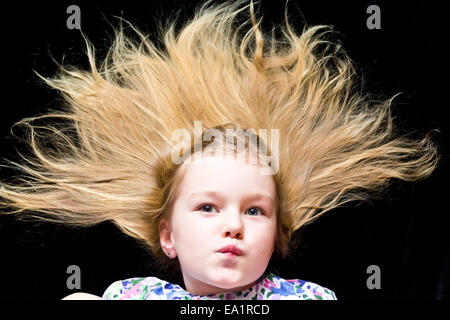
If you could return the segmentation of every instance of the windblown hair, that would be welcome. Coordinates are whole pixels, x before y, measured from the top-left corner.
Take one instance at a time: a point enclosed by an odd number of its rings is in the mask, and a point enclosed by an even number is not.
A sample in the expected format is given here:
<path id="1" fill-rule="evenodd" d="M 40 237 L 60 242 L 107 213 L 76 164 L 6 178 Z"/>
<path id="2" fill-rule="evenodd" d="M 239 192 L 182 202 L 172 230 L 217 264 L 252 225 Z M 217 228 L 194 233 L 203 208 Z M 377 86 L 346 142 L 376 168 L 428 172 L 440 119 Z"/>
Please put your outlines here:
<path id="1" fill-rule="evenodd" d="M 50 87 L 59 91 L 67 103 L 58 111 L 23 119 L 15 124 L 29 127 L 28 143 L 33 152 L 33 158 L 22 157 L 27 162 L 6 161 L 24 173 L 16 183 L 0 183 L 0 204 L 4 206 L 3 213 L 25 214 L 47 221 L 87 227 L 110 220 L 127 234 L 147 245 L 158 259 L 165 259 L 159 240 L 158 223 L 169 214 L 180 177 L 170 156 L 175 144 L 171 139 L 173 131 L 182 127 L 193 133 L 194 121 L 201 120 L 204 128 L 224 128 L 228 123 L 243 128 L 279 129 L 279 170 L 273 177 L 276 182 L 279 200 L 277 252 L 284 257 L 289 253 L 292 233 L 327 212 L 350 201 L 365 200 L 386 187 L 392 178 L 415 182 L 428 177 L 438 164 L 439 154 L 429 134 L 418 140 L 399 135 L 394 125 L 391 110 L 392 98 L 381 102 L 374 102 L 356 89 L 358 83 L 354 66 L 340 46 L 325 38 L 332 30 L 327 26 L 306 27 L 298 36 L 286 17 L 281 39 L 264 33 L 255 17 L 253 2 L 241 8 L 242 0 L 211 5 L 209 1 L 197 9 L 193 18 L 175 33 L 176 19 L 160 25 L 158 31 L 164 47 L 160 48 L 134 27 L 139 42 L 126 35 L 122 24 L 115 31 L 115 39 L 98 69 L 94 47 L 86 40 L 89 70 L 62 66 L 58 76 L 50 79 L 39 75 Z M 237 15 L 250 8 L 250 17 L 236 27 Z M 53 119 L 62 121 L 37 127 L 31 123 L 40 119 Z M 46 147 L 41 142 L 51 142 L 55 148 Z M 250 22 L 252 26 L 245 32 L 241 32 Z"/>

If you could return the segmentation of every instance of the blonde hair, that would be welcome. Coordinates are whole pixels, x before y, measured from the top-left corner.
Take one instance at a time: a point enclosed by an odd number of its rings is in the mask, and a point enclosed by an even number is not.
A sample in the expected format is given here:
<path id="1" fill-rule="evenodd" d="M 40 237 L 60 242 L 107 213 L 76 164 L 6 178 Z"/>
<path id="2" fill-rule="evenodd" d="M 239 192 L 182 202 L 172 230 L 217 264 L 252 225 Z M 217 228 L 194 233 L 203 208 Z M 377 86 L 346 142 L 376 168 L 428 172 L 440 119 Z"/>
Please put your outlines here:
<path id="1" fill-rule="evenodd" d="M 15 125 L 26 125 L 29 129 L 28 142 L 34 154 L 33 159 L 24 157 L 25 163 L 7 162 L 24 173 L 15 183 L 0 183 L 0 205 L 14 209 L 3 213 L 27 213 L 30 217 L 73 226 L 90 226 L 110 220 L 124 232 L 150 247 L 154 255 L 162 261 L 165 257 L 160 247 L 158 224 L 167 215 L 174 200 L 175 187 L 183 175 L 177 175 L 178 166 L 170 160 L 170 153 L 174 146 L 171 135 L 178 127 L 193 131 L 193 121 L 200 120 L 207 129 L 234 123 L 243 128 L 280 129 L 279 170 L 274 176 L 279 198 L 277 251 L 284 257 L 288 252 L 292 233 L 330 210 L 351 201 L 366 199 L 385 189 L 392 178 L 413 182 L 428 177 L 437 165 L 439 156 L 429 134 L 419 140 L 397 135 L 390 109 L 393 98 L 376 103 L 356 90 L 356 73 L 351 61 L 339 45 L 325 39 L 331 28 L 327 26 L 308 27 L 298 36 L 286 18 L 282 40 L 264 33 L 255 17 L 253 2 L 241 8 L 242 1 L 232 1 L 213 5 L 209 0 L 196 11 L 195 16 L 176 34 L 174 20 L 158 28 L 164 47 L 160 49 L 136 28 L 130 26 L 139 37 L 139 43 L 125 35 L 122 25 L 116 30 L 114 42 L 98 69 L 94 47 L 86 40 L 90 70 L 61 66 L 61 74 L 51 79 L 40 76 L 50 87 L 59 91 L 67 102 L 60 110 L 18 121 Z M 250 18 L 235 27 L 236 15 L 250 8 Z M 62 122 L 40 126 L 31 124 L 38 119 L 56 119 Z M 41 142 L 52 141 L 54 148 L 45 147 Z M 252 26 L 247 32 L 241 31 L 250 21 Z"/>

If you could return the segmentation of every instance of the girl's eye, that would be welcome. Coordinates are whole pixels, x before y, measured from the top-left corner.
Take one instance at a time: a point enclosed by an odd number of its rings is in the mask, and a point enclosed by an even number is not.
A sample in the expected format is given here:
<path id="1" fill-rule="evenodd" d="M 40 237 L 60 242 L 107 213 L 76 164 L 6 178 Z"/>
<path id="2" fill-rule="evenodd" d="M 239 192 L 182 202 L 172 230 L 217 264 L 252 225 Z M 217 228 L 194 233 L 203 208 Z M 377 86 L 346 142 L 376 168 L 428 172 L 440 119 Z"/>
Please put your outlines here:
<path id="1" fill-rule="evenodd" d="M 255 207 L 250 208 L 247 212 L 250 214 L 248 215 L 258 215 L 258 211 L 260 214 L 264 214 L 263 213 L 262 209 Z"/>
<path id="2" fill-rule="evenodd" d="M 199 211 L 207 212 L 211 213 L 211 209 L 215 209 L 213 206 L 209 205 L 204 205 L 199 208 L 201 210 Z M 203 207 L 204 209 L 205 207 L 206 211 L 202 210 Z"/>
<path id="3" fill-rule="evenodd" d="M 262 215 L 264 214 L 263 210 L 257 207 L 252 207 L 245 213 L 248 213 L 248 215 L 256 216 L 257 215 Z M 203 212 L 214 213 L 212 210 L 216 210 L 217 213 L 217 211 L 212 205 L 206 204 L 208 205 L 203 205 L 197 209 Z"/>

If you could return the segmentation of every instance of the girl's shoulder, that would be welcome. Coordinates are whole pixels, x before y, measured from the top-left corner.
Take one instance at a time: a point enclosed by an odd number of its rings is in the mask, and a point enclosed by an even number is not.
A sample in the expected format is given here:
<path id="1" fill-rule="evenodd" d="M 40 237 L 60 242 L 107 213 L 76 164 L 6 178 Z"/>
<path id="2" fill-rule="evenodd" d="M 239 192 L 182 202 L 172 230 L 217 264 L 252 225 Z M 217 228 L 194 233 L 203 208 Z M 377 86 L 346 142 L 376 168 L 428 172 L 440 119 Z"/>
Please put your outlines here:
<path id="1" fill-rule="evenodd" d="M 337 300 L 335 293 L 329 289 L 312 282 L 298 279 L 292 279 L 286 280 L 271 273 L 265 277 L 255 286 L 250 289 L 243 292 L 243 296 L 237 294 L 236 299 L 287 300 Z M 102 297 L 104 300 L 160 300 L 191 299 L 184 289 L 179 286 L 160 279 L 156 277 L 135 277 L 124 280 L 120 280 L 113 283 L 107 288 Z"/>
<path id="2" fill-rule="evenodd" d="M 311 300 L 337 300 L 336 294 L 332 290 L 312 282 L 299 279 L 284 279 L 271 273 L 264 280 L 263 286 L 269 289 L 266 294 L 268 299 L 288 299 Z"/>
<path id="3" fill-rule="evenodd" d="M 151 295 L 151 299 L 166 299 L 165 293 L 165 289 L 176 289 L 177 286 L 155 277 L 135 277 L 127 279 L 115 281 L 107 288 L 102 297 L 103 299 L 110 300 L 148 300 Z"/>

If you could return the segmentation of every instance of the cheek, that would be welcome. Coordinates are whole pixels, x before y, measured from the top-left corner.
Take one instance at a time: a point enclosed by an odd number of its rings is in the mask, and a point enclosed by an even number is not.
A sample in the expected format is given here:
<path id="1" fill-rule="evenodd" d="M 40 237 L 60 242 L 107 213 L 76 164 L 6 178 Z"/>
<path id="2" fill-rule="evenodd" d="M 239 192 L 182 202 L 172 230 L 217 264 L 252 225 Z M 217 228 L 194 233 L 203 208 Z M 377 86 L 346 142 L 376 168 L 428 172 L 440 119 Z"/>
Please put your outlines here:
<path id="1" fill-rule="evenodd" d="M 197 248 L 201 245 L 203 246 L 210 241 L 211 226 L 209 226 L 200 219 L 195 219 L 195 217 L 191 216 L 190 219 L 179 219 L 174 226 L 173 231 L 174 240 L 175 244 L 179 247 Z"/>
<path id="2" fill-rule="evenodd" d="M 247 234 L 249 243 L 253 249 L 252 249 L 256 254 L 260 255 L 264 255 L 271 254 L 275 239 L 276 235 L 276 225 L 271 223 L 265 226 L 256 227 L 252 226 L 254 228 L 249 228 Z"/>

